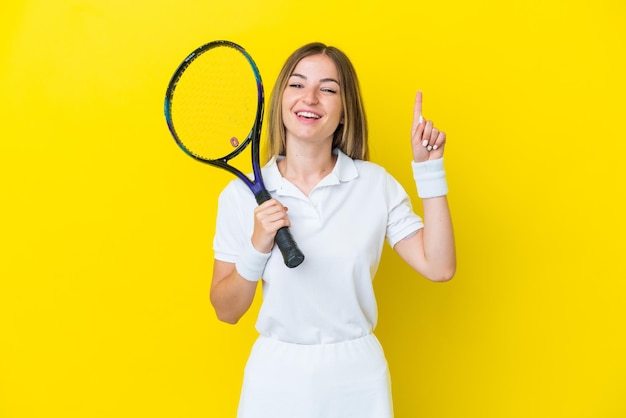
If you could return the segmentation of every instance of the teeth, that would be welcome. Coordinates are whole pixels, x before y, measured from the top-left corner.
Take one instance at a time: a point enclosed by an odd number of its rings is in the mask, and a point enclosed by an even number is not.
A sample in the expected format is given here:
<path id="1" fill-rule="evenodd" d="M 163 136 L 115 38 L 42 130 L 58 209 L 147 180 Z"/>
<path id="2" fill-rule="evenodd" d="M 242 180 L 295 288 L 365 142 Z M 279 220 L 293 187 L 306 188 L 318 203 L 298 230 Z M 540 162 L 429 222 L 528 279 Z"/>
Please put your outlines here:
<path id="1" fill-rule="evenodd" d="M 311 112 L 306 112 L 302 111 L 304 112 L 297 112 L 297 116 L 305 117 L 309 118 L 313 118 L 318 119 L 319 117 L 319 116 Z"/>

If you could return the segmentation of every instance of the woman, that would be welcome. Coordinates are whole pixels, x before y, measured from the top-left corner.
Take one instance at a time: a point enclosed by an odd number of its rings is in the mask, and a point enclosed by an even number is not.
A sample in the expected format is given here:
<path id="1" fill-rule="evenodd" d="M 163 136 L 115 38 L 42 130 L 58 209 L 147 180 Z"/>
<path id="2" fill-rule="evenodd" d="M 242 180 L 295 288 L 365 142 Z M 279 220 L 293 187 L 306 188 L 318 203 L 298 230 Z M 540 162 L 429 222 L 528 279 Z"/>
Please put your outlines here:
<path id="1" fill-rule="evenodd" d="M 263 169 L 264 181 L 273 198 L 259 206 L 245 185 L 239 181 L 231 182 L 220 195 L 214 248 L 215 256 L 211 300 L 219 319 L 234 325 L 249 308 L 253 300 L 258 282 L 262 278 L 263 300 L 256 327 L 260 335 L 253 348 L 246 367 L 238 414 L 238 418 L 331 418 L 335 417 L 384 418 L 393 416 L 388 368 L 381 346 L 372 332 L 376 324 L 377 312 L 372 283 L 386 239 L 400 257 L 419 273 L 433 281 L 450 280 L 455 272 L 455 253 L 451 219 L 446 198 L 447 188 L 442 159 L 446 135 L 421 117 L 421 92 L 416 97 L 412 135 L 413 167 L 419 196 L 423 199 L 424 221 L 413 212 L 407 192 L 383 168 L 368 161 L 367 126 L 356 74 L 348 58 L 338 49 L 317 42 L 302 46 L 288 58 L 278 78 L 271 99 L 269 114 L 270 161 Z M 305 256 L 304 263 L 293 269 L 286 268 L 274 241 L 275 231 L 287 225 Z"/>

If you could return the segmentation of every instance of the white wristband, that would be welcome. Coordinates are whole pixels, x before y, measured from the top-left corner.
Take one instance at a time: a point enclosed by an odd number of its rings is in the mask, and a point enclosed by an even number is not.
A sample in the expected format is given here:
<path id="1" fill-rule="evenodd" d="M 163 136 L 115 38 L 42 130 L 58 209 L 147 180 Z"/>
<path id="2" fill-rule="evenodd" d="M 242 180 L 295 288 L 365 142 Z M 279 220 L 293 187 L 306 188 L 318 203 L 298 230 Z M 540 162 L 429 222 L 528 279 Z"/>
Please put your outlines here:
<path id="1" fill-rule="evenodd" d="M 443 158 L 434 160 L 430 160 L 422 162 L 418 162 L 412 161 L 412 166 L 414 178 L 417 188 L 419 198 L 429 198 L 443 196 L 447 195 L 448 189 L 444 167 Z"/>
<path id="2" fill-rule="evenodd" d="M 254 282 L 259 281 L 263 274 L 267 262 L 271 254 L 272 253 L 262 253 L 256 250 L 250 240 L 244 246 L 235 264 L 238 274 L 248 281 Z"/>

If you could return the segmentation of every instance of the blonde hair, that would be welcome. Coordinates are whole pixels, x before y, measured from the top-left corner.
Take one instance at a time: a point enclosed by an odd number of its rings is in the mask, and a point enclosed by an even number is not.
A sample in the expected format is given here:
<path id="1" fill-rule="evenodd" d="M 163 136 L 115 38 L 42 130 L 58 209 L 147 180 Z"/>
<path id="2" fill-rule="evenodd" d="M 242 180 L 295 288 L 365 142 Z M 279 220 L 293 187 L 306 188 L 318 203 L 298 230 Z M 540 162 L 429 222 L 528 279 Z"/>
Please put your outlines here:
<path id="1" fill-rule="evenodd" d="M 336 66 L 338 74 L 343 108 L 343 123 L 339 125 L 333 136 L 332 148 L 337 148 L 353 159 L 368 160 L 369 156 L 367 121 L 356 72 L 349 58 L 339 49 L 317 42 L 304 45 L 291 54 L 287 59 L 278 76 L 271 95 L 268 118 L 269 122 L 268 128 L 269 144 L 267 151 L 267 160 L 276 155 L 285 155 L 286 149 L 286 133 L 282 115 L 282 97 L 290 77 L 298 63 L 304 58 L 313 55 L 324 54 L 331 58 Z"/>

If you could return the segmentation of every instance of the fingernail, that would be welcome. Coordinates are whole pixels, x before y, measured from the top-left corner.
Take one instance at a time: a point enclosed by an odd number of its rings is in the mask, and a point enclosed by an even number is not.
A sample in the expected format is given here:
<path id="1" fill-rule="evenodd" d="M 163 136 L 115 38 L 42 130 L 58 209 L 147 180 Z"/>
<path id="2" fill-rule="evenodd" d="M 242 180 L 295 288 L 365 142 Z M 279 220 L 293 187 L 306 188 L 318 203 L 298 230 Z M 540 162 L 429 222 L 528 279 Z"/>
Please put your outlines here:
<path id="1" fill-rule="evenodd" d="M 423 147 L 427 147 L 429 143 L 429 141 L 427 140 L 423 140 L 422 145 Z"/>
<path id="2" fill-rule="evenodd" d="M 429 145 L 427 148 L 428 151 L 430 151 L 434 148 L 433 147 Z"/>
<path id="3" fill-rule="evenodd" d="M 419 119 L 419 123 L 422 123 L 424 120 L 422 115 L 420 115 Z"/>
<path id="4" fill-rule="evenodd" d="M 435 145 L 433 146 L 433 150 L 435 150 L 439 148 L 437 147 L 439 146 Z"/>

